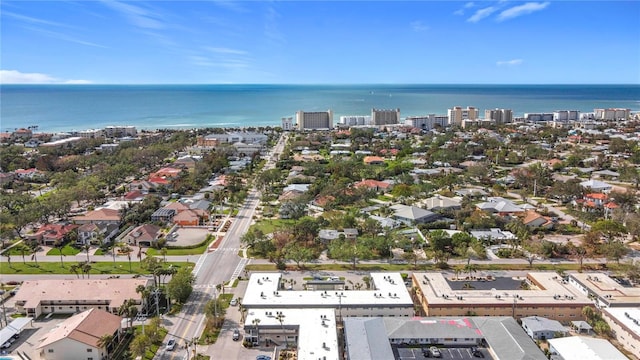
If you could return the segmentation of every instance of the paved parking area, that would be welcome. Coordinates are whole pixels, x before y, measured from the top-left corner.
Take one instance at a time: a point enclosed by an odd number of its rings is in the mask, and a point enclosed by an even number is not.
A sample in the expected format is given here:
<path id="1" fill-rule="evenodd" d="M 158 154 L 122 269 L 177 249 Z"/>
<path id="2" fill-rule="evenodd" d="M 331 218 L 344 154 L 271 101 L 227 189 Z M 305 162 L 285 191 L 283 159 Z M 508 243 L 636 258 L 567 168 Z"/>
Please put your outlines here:
<path id="1" fill-rule="evenodd" d="M 477 359 L 479 358 L 492 359 L 487 350 L 483 348 L 477 348 L 482 354 L 482 356 L 474 356 L 471 351 L 471 349 L 466 347 L 452 348 L 439 348 L 441 355 L 440 359 L 465 360 Z M 393 346 L 394 356 L 399 360 L 422 360 L 432 358 L 429 356 L 425 356 L 422 350 L 424 348 L 428 348 L 428 346 L 422 348 L 397 346 Z"/>
<path id="2" fill-rule="evenodd" d="M 174 246 L 188 246 L 195 245 L 203 241 L 209 233 L 208 229 L 206 227 L 200 228 L 182 228 L 178 227 L 172 234 L 171 238 L 167 238 L 167 245 Z"/>

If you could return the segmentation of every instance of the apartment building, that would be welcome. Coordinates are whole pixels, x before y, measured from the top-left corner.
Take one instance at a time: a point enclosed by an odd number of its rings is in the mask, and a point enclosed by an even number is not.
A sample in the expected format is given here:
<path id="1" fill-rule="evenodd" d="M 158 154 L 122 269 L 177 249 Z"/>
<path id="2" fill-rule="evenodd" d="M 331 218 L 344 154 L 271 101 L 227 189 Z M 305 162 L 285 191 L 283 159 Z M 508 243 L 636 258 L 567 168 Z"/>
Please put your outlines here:
<path id="1" fill-rule="evenodd" d="M 640 307 L 620 307 L 612 308 L 610 307 L 602 309 L 602 314 L 603 318 L 609 325 L 616 340 L 628 351 L 638 358 L 640 358 Z"/>
<path id="2" fill-rule="evenodd" d="M 552 113 L 525 113 L 524 116 L 524 120 L 527 122 L 534 122 L 549 121 L 553 121 L 554 119 L 554 114 Z"/>
<path id="3" fill-rule="evenodd" d="M 294 130 L 293 119 L 292 117 L 283 117 L 281 120 L 281 126 L 283 131 L 290 131 Z"/>
<path id="4" fill-rule="evenodd" d="M 445 128 L 448 124 L 448 117 L 445 115 L 427 114 L 429 115 L 405 117 L 404 125 L 425 130 L 429 130 L 434 129 L 436 125 Z"/>
<path id="5" fill-rule="evenodd" d="M 329 129 L 333 128 L 333 114 L 332 110 L 328 110 L 324 112 L 310 112 L 300 111 L 296 112 L 296 121 L 299 131 L 312 130 Z"/>
<path id="6" fill-rule="evenodd" d="M 598 120 L 611 121 L 628 120 L 630 117 L 631 109 L 615 108 L 606 108 L 608 109 L 601 108 L 598 109 L 594 109 L 595 119 Z"/>
<path id="7" fill-rule="evenodd" d="M 24 281 L 15 297 L 15 302 L 17 311 L 28 316 L 36 318 L 43 314 L 55 313 L 60 314 L 70 314 L 94 308 L 100 309 L 113 313 L 117 313 L 120 306 L 129 299 L 134 299 L 140 309 L 142 305 L 140 296 L 136 291 L 137 286 L 142 285 L 146 287 L 151 283 L 151 279 L 139 278 L 135 279 L 48 279 Z"/>
<path id="8" fill-rule="evenodd" d="M 465 109 L 460 106 L 455 106 L 452 108 L 448 109 L 447 115 L 448 119 L 448 124 L 453 125 L 462 126 L 463 120 L 478 120 L 478 109 L 474 107 L 467 106 Z"/>
<path id="9" fill-rule="evenodd" d="M 553 121 L 560 122 L 579 121 L 580 119 L 580 111 L 576 110 L 558 110 L 553 112 Z"/>
<path id="10" fill-rule="evenodd" d="M 339 124 L 347 126 L 358 126 L 371 125 L 372 123 L 372 117 L 368 115 L 352 115 L 348 116 L 340 116 L 339 123 Z"/>
<path id="11" fill-rule="evenodd" d="M 373 108 L 371 112 L 371 121 L 372 125 L 377 125 L 375 126 L 383 125 L 400 124 L 400 108 L 394 109 L 377 109 Z"/>
<path id="12" fill-rule="evenodd" d="M 496 124 L 505 124 L 513 122 L 513 111 L 510 109 L 501 109 L 497 108 L 492 110 L 485 110 L 485 120 L 488 120 Z"/>
<path id="13" fill-rule="evenodd" d="M 510 316 L 517 319 L 530 316 L 539 316 L 567 323 L 571 321 L 583 319 L 582 310 L 583 306 L 593 306 L 593 302 L 584 294 L 554 272 L 533 272 L 517 280 L 516 284 L 490 277 L 470 280 L 458 280 L 454 278 L 447 278 L 439 273 L 414 273 L 412 278 L 414 287 L 418 289 L 417 297 L 419 304 L 427 316 Z M 459 286 L 454 290 L 453 285 Z"/>

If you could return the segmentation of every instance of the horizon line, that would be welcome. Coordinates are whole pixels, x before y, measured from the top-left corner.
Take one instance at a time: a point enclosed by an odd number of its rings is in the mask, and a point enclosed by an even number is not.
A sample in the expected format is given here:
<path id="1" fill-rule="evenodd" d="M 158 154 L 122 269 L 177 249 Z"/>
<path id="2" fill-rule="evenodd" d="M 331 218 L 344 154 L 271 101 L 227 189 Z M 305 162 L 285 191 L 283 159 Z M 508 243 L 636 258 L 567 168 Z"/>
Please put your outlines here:
<path id="1" fill-rule="evenodd" d="M 238 85 L 274 85 L 297 86 L 317 86 L 321 85 L 328 86 L 336 86 L 340 85 L 353 86 L 398 85 L 443 85 L 452 86 L 485 86 L 489 85 L 506 86 L 547 86 L 568 85 L 583 86 L 622 85 L 631 85 L 640 86 L 640 83 L 635 83 L 631 82 L 627 83 L 417 83 L 389 83 L 385 82 L 375 83 L 287 83 L 279 83 L 275 82 L 273 83 L 78 83 L 74 84 L 66 83 L 0 83 L 0 86 L 10 85 L 13 86 L 33 86 L 31 85 L 44 86 L 102 86 L 106 85 L 115 86 L 173 86 L 182 85 L 186 86 L 203 85 L 227 85 L 231 86 Z"/>

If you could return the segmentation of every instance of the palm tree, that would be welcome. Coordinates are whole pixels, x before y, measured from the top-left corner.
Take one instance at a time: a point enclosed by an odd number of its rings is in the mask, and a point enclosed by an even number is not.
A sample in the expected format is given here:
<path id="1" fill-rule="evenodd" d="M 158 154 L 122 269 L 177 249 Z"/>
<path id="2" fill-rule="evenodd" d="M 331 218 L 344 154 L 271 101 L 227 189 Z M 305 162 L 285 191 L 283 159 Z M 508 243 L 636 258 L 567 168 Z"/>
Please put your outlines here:
<path id="1" fill-rule="evenodd" d="M 89 253 L 91 248 L 91 244 L 89 242 L 85 242 L 87 243 L 83 244 L 82 249 L 86 252 L 87 258 L 87 263 L 91 262 L 90 261 Z"/>
<path id="2" fill-rule="evenodd" d="M 278 312 L 276 318 L 280 323 L 285 341 L 286 347 L 287 349 L 288 347 L 288 341 L 287 336 L 285 333 L 284 327 L 283 324 L 285 316 L 282 312 Z"/>
<path id="3" fill-rule="evenodd" d="M 33 240 L 28 246 L 32 253 L 32 258 L 35 262 L 36 266 L 38 266 L 37 256 L 37 252 L 41 250 L 42 249 L 38 241 Z"/>
<path id="4" fill-rule="evenodd" d="M 131 254 L 133 251 L 134 250 L 125 243 L 121 243 L 123 244 L 120 244 L 119 252 L 127 255 L 130 269 L 130 272 L 132 272 L 131 255 Z"/>
<path id="5" fill-rule="evenodd" d="M 54 245 L 59 251 L 60 258 L 61 262 L 61 267 L 65 268 L 64 267 L 63 258 L 63 250 L 64 244 L 61 240 L 57 240 Z"/>
<path id="6" fill-rule="evenodd" d="M 90 278 L 90 272 L 92 268 L 92 267 L 90 264 L 90 262 L 86 262 L 81 265 L 82 272 L 87 274 L 87 278 Z"/>
<path id="7" fill-rule="evenodd" d="M 76 275 L 78 279 L 79 277 L 79 270 L 81 269 L 81 265 L 79 264 L 74 264 L 69 267 L 70 272 L 77 274 Z M 84 278 L 84 275 L 83 276 Z"/>
<path id="8" fill-rule="evenodd" d="M 166 247 L 162 247 L 164 248 L 161 248 L 160 253 L 163 257 L 163 261 L 166 262 L 166 256 L 168 252 L 168 251 Z"/>
<path id="9" fill-rule="evenodd" d="M 99 338 L 96 344 L 100 349 L 104 348 L 107 353 L 107 357 L 105 358 L 109 359 L 110 358 L 109 353 L 109 349 L 114 338 L 115 337 L 111 334 L 105 334 Z"/>
<path id="10" fill-rule="evenodd" d="M 147 305 L 147 300 L 150 293 L 150 291 L 146 286 L 142 285 L 138 285 L 136 288 L 136 293 L 140 294 L 142 303 L 143 309 L 148 312 Z"/>
<path id="11" fill-rule="evenodd" d="M 7 261 L 9 268 L 12 268 L 11 258 L 11 254 L 7 251 L 1 254 L 7 258 Z"/>
<path id="12" fill-rule="evenodd" d="M 258 343 L 260 342 L 259 335 L 259 328 L 258 326 L 261 321 L 259 318 L 255 318 L 252 320 L 252 324 L 255 326 L 256 334 L 256 343 L 260 344 Z"/>
<path id="13" fill-rule="evenodd" d="M 129 325 L 129 329 L 133 329 L 133 324 L 134 318 L 137 314 L 138 313 L 138 309 L 136 305 L 136 301 L 133 299 L 127 299 L 122 305 L 119 309 L 118 314 L 120 316 L 126 316 L 128 319 Z"/>

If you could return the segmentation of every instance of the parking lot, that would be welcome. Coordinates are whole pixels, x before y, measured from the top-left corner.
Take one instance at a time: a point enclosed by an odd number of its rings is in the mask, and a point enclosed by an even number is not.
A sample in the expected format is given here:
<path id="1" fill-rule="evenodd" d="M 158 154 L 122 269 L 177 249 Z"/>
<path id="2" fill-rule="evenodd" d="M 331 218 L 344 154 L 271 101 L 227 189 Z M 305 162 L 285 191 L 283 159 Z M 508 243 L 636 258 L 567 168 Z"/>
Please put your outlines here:
<path id="1" fill-rule="evenodd" d="M 470 348 L 466 347 L 448 348 L 443 348 L 441 347 L 437 349 L 440 351 L 441 355 L 440 359 L 453 359 L 457 360 L 485 358 L 486 359 L 492 359 L 487 350 L 483 348 L 478 348 L 478 350 L 482 355 L 474 356 Z M 393 351 L 396 359 L 401 360 L 415 360 L 413 359 L 421 360 L 433 358 L 428 352 L 423 352 L 423 349 L 428 349 L 429 345 L 421 348 L 413 347 L 405 347 L 401 346 L 399 347 L 393 346 Z"/>

